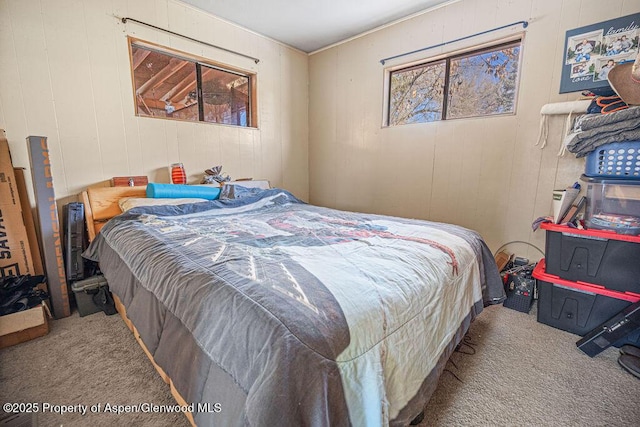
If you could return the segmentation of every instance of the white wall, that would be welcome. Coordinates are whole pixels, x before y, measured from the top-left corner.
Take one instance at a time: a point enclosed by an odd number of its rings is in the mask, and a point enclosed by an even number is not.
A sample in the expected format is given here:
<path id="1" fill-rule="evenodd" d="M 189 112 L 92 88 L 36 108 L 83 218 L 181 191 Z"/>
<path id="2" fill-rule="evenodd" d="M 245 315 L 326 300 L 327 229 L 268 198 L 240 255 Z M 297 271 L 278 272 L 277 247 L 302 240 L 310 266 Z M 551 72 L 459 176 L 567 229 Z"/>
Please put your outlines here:
<path id="1" fill-rule="evenodd" d="M 270 180 L 272 185 L 287 188 L 303 199 L 308 198 L 308 55 L 172 0 L 0 0 L 0 128 L 6 129 L 15 166 L 30 166 L 25 138 L 30 135 L 48 136 L 56 195 L 59 199 L 75 195 L 87 187 L 115 176 L 147 175 L 151 181 L 168 182 L 167 166 L 174 162 L 183 162 L 191 183 L 199 181 L 206 168 L 222 163 L 223 171 L 235 178 L 250 177 Z M 257 73 L 259 129 L 135 117 L 135 112 L 127 42 L 128 35 L 211 59 Z M 261 59 L 258 65 L 250 60 L 133 23 L 121 24 L 113 15 L 132 18 Z"/>
<path id="2" fill-rule="evenodd" d="M 545 151 L 533 146 L 538 134 L 540 107 L 546 103 L 577 99 L 577 94 L 558 94 L 565 35 L 567 30 L 640 11 L 640 0 L 462 0 L 309 56 L 173 0 L 0 0 L 0 127 L 6 129 L 15 166 L 29 166 L 25 138 L 29 135 L 48 136 L 57 198 L 71 197 L 86 187 L 115 176 L 146 175 L 153 181 L 168 181 L 167 164 L 183 161 L 192 182 L 197 181 L 205 168 L 221 163 L 231 176 L 264 178 L 314 203 L 337 208 L 451 222 L 478 230 L 493 249 L 508 241 L 525 240 L 543 247 L 544 234 L 530 232 L 531 220 L 550 212 L 551 189 L 572 184 L 582 172 L 583 162 L 572 157 L 556 158 L 564 118 L 552 118 L 549 144 Z M 383 69 L 379 59 L 529 18 L 534 20 L 526 31 L 517 115 L 382 128 Z M 126 38 L 127 34 L 258 73 L 259 130 L 135 117 Z M 259 63 L 134 24 L 123 25 L 111 15 L 131 17 L 262 59 Z M 405 58 L 414 61 L 501 35 L 494 34 Z M 404 58 L 386 65 L 401 64 Z"/>
<path id="3" fill-rule="evenodd" d="M 583 172 L 584 161 L 569 154 L 561 159 L 557 157 L 565 116 L 551 118 L 550 142 L 543 151 L 534 146 L 538 136 L 540 107 L 546 103 L 576 100 L 580 94 L 559 94 L 565 31 L 640 11 L 640 0 L 462 0 L 311 55 L 309 63 L 310 81 L 309 129 L 310 199 L 312 203 L 336 208 L 434 220 L 459 224 L 479 231 L 493 250 L 504 243 L 517 240 L 529 241 L 544 250 L 544 232 L 531 232 L 531 223 L 537 217 L 550 214 L 552 189 L 570 186 Z M 382 128 L 384 67 L 378 62 L 384 58 L 531 18 L 532 22 L 526 30 L 516 115 L 408 125 Z M 387 62 L 387 67 L 429 57 L 523 30 L 518 27 Z M 509 248 L 516 251 L 527 250 L 525 245 Z"/>

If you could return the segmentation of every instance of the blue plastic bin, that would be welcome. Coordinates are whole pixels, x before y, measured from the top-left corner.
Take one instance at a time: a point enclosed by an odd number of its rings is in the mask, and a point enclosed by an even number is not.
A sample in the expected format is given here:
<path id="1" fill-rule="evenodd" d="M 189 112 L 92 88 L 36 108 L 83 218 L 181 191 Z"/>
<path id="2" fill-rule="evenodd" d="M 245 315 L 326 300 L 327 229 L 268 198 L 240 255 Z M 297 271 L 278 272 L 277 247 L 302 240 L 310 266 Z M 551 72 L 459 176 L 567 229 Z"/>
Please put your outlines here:
<path id="1" fill-rule="evenodd" d="M 628 141 L 624 142 L 620 142 L 605 144 L 597 148 L 586 156 L 585 171 L 585 175 L 591 177 L 616 178 L 636 180 L 640 180 L 640 141 Z"/>

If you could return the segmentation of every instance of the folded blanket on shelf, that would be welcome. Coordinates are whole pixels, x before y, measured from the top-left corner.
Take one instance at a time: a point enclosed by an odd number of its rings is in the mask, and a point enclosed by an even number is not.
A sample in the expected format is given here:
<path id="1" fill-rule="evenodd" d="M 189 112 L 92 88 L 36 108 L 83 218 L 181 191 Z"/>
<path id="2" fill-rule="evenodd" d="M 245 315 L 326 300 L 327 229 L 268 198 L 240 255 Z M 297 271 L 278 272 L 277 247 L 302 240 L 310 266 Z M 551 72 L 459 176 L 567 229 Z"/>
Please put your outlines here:
<path id="1" fill-rule="evenodd" d="M 583 130 L 587 130 L 596 129 L 601 126 L 640 119 L 640 107 L 632 107 L 627 109 L 608 114 L 600 114 L 588 115 L 586 119 L 583 122 L 581 126 Z"/>
<path id="2" fill-rule="evenodd" d="M 634 107 L 613 113 L 600 115 L 586 116 L 581 119 L 579 129 L 577 129 L 566 137 L 564 142 L 568 150 L 576 155 L 576 157 L 583 157 L 601 145 L 614 142 L 633 141 L 640 140 L 640 107 Z"/>

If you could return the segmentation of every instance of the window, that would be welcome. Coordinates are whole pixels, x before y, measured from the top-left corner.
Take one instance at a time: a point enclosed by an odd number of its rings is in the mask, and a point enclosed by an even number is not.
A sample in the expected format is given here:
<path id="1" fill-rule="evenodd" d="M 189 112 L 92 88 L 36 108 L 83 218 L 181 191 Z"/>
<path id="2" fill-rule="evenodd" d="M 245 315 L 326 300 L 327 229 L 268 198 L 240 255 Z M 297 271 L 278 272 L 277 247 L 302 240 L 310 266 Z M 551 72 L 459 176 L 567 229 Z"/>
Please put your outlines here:
<path id="1" fill-rule="evenodd" d="M 387 122 L 389 126 L 432 121 L 513 113 L 515 109 L 521 41 L 512 42 L 413 66 L 396 70 L 390 72 L 388 113 Z"/>
<path id="2" fill-rule="evenodd" d="M 135 97 L 136 112 L 137 116 L 155 117 L 225 124 L 246 127 L 255 127 L 255 75 L 211 62 L 206 62 L 199 58 L 136 40 L 130 38 L 131 60 Z"/>

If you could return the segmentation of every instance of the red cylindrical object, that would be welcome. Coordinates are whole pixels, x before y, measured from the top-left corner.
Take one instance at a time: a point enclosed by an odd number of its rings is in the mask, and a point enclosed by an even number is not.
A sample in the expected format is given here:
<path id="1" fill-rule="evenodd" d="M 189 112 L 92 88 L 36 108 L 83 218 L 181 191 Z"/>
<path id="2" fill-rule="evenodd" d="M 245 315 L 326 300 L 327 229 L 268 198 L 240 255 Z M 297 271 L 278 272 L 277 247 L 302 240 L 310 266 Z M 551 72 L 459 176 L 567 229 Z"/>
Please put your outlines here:
<path id="1" fill-rule="evenodd" d="M 186 174 L 182 163 L 172 163 L 170 169 L 171 184 L 186 184 Z"/>

